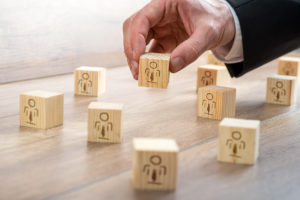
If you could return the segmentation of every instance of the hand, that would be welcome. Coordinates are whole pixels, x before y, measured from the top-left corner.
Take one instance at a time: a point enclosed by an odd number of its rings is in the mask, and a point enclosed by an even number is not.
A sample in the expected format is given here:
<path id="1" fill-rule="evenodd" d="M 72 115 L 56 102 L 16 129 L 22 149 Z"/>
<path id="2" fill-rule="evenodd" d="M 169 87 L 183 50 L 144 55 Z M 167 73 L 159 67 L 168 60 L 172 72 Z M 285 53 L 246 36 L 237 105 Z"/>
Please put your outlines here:
<path id="1" fill-rule="evenodd" d="M 170 71 L 175 72 L 179 71 L 198 58 L 201 54 L 207 50 L 226 45 L 231 45 L 233 41 L 235 33 L 235 27 L 233 18 L 230 10 L 227 5 L 217 0 L 153 0 L 139 11 L 127 19 L 123 25 L 123 33 L 124 49 L 127 59 L 129 65 L 134 78 L 138 80 L 138 66 L 139 58 L 146 48 L 150 41 L 154 40 L 150 48 L 150 52 L 171 53 Z"/>

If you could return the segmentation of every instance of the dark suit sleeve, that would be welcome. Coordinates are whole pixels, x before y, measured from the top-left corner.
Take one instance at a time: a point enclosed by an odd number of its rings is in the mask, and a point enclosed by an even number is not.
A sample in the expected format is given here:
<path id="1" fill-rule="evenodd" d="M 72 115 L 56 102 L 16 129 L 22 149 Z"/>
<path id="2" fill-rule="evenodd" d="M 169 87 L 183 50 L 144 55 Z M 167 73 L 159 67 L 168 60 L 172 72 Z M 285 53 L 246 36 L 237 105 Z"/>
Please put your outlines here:
<path id="1" fill-rule="evenodd" d="M 243 46 L 244 60 L 243 62 L 234 64 L 226 64 L 226 65 L 232 77 L 238 77 L 262 65 L 295 49 L 300 47 L 300 0 L 227 0 L 229 4 L 233 7 L 238 17 L 241 29 Z"/>

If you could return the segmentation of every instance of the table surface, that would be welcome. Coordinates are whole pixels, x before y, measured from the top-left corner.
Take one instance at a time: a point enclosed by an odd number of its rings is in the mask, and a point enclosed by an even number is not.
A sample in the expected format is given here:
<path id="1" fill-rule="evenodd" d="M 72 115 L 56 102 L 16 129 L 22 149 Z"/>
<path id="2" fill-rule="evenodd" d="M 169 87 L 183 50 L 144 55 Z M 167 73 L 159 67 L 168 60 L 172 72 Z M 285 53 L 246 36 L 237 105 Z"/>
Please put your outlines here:
<path id="1" fill-rule="evenodd" d="M 293 107 L 265 104 L 266 77 L 276 73 L 277 61 L 272 62 L 237 79 L 231 79 L 232 87 L 237 87 L 237 118 L 261 120 L 260 152 L 256 165 L 250 166 L 219 163 L 216 158 L 217 154 L 217 135 L 219 121 L 200 118 L 196 117 L 196 66 L 204 62 L 202 57 L 198 62 L 179 73 L 171 74 L 170 82 L 167 89 L 155 89 L 138 87 L 137 82 L 133 80 L 127 67 L 116 67 L 107 69 L 107 93 L 98 97 L 73 96 L 73 75 L 71 74 L 10 83 L 0 85 L 0 199 L 140 199 L 278 199 L 299 199 L 300 191 L 300 155 L 300 98 Z M 134 190 L 132 186 L 132 140 L 136 137 L 148 137 L 171 138 L 175 139 L 180 147 L 177 190 L 171 192 L 150 192 Z M 37 89 L 62 92 L 65 94 L 64 125 L 46 131 L 23 127 L 19 127 L 19 93 Z M 100 144 L 87 142 L 87 106 L 94 101 L 115 102 L 124 104 L 123 121 L 123 140 L 121 144 Z"/>

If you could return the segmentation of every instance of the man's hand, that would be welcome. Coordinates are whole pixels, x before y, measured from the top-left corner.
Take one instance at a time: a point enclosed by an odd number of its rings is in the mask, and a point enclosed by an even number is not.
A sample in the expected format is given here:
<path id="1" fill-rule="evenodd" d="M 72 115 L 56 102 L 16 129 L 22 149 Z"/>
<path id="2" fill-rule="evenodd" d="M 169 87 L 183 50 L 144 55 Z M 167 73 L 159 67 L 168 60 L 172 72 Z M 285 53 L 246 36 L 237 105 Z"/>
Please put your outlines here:
<path id="1" fill-rule="evenodd" d="M 127 59 L 129 65 L 134 78 L 138 80 L 138 64 L 140 55 L 145 52 L 146 47 L 152 39 L 154 40 L 149 52 L 171 53 L 170 72 L 177 72 L 198 58 L 201 54 L 207 50 L 226 45 L 231 45 L 233 41 L 235 32 L 234 20 L 227 5 L 217 0 L 153 0 L 139 11 L 126 20 L 123 25 L 123 33 L 124 49 Z"/>

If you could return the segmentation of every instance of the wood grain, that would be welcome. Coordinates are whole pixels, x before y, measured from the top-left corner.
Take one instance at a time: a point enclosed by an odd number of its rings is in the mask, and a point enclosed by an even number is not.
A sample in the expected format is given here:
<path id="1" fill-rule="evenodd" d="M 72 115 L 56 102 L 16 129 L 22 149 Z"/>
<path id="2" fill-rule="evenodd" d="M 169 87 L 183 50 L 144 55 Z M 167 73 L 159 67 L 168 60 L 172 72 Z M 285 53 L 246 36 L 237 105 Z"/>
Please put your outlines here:
<path id="1" fill-rule="evenodd" d="M 169 77 L 170 71 L 169 73 L 170 54 L 154 53 L 144 53 L 140 58 L 139 62 L 139 66 L 138 85 L 141 86 L 145 87 L 162 88 L 167 88 L 169 81 Z"/>
<path id="2" fill-rule="evenodd" d="M 121 143 L 122 139 L 122 113 L 123 105 L 121 104 L 112 103 L 96 102 L 91 102 L 88 108 L 88 142 L 115 143 Z"/>
<path id="3" fill-rule="evenodd" d="M 293 76 L 279 75 L 268 76 L 267 81 L 266 98 L 266 102 L 269 103 L 283 105 L 289 106 L 296 102 L 297 98 L 296 91 L 297 93 L 297 77 Z"/>
<path id="4" fill-rule="evenodd" d="M 300 77 L 300 58 L 298 57 L 287 57 L 283 56 L 285 57 L 280 57 L 278 60 L 278 74 L 283 75 L 295 76 Z"/>
<path id="5" fill-rule="evenodd" d="M 209 85 L 228 86 L 231 78 L 228 72 L 226 67 L 222 66 L 214 65 L 204 65 L 198 67 L 197 76 L 197 89 L 201 87 L 207 86 Z"/>
<path id="6" fill-rule="evenodd" d="M 0 193 L 2 199 L 53 199 L 66 198 L 82 199 L 86 197 L 133 199 L 163 199 L 180 198 L 191 199 L 198 197 L 216 198 L 220 195 L 237 198 L 245 195 L 250 190 L 249 197 L 287 197 L 295 197 L 300 194 L 295 189 L 299 187 L 299 160 L 297 156 L 299 147 L 299 113 L 300 101 L 291 107 L 265 104 L 266 77 L 277 72 L 277 62 L 273 62 L 249 73 L 242 77 L 231 81 L 231 85 L 237 88 L 236 118 L 263 120 L 260 157 L 253 168 L 221 164 L 216 161 L 216 139 L 219 121 L 197 118 L 196 107 L 196 88 L 197 66 L 205 64 L 205 56 L 193 65 L 175 74 L 171 74 L 168 89 L 162 90 L 140 87 L 132 78 L 128 67 L 107 68 L 107 92 L 97 97 L 74 96 L 73 89 L 73 75 L 64 75 L 0 85 L 0 104 L 1 108 L 0 117 L 0 177 L 4 180 L 0 182 Z M 131 179 L 132 147 L 132 141 L 133 137 L 154 137 L 175 139 L 182 150 L 179 154 L 179 173 L 177 190 L 173 193 L 154 193 L 140 192 L 133 190 Z M 25 91 L 41 89 L 65 93 L 65 113 L 63 126 L 43 131 L 19 126 L 18 115 L 19 94 Z M 87 143 L 87 106 L 94 101 L 119 102 L 124 104 L 123 117 L 123 143 L 110 145 L 102 144 Z M 242 184 L 245 188 L 237 190 Z"/>
<path id="7" fill-rule="evenodd" d="M 258 156 L 259 145 L 260 127 L 260 121 L 256 120 L 249 120 L 230 118 L 225 118 L 220 123 L 219 127 L 218 140 L 218 161 L 225 162 L 241 164 L 254 164 Z"/>
<path id="8" fill-rule="evenodd" d="M 42 91 L 38 90 L 39 91 L 32 91 L 20 94 L 20 106 L 19 104 L 20 112 L 20 126 L 25 126 L 35 128 L 47 129 L 55 127 L 63 124 L 64 102 L 64 96 L 62 93 L 58 93 L 46 91 Z"/>
<path id="9" fill-rule="evenodd" d="M 170 139 L 150 138 L 134 138 L 133 143 L 133 163 L 132 167 L 133 175 L 133 184 L 136 189 L 143 190 L 175 190 L 177 183 L 177 178 L 178 152 L 179 150 L 175 140 Z"/>
<path id="10" fill-rule="evenodd" d="M 55 1 L 49 0 L 28 0 L 24 1 L 12 0 L 1 0 L 0 9 L 1 16 L 0 19 L 0 51 L 1 55 L 0 66 L 0 84 L 8 82 L 32 79 L 39 77 L 45 77 L 62 74 L 71 73 L 76 67 L 86 65 L 112 67 L 126 64 L 126 57 L 123 55 L 122 26 L 123 21 L 128 17 L 146 4 L 149 0 L 131 0 L 125 3 L 121 0 L 100 1 L 98 0 L 76 0 L 78 1 L 66 0 Z"/>
<path id="11" fill-rule="evenodd" d="M 300 158 L 296 156 L 299 152 L 299 147 L 300 137 L 299 133 L 300 125 L 300 110 L 290 113 L 282 114 L 273 118 L 264 121 L 262 125 L 262 134 L 260 140 L 260 156 L 255 166 L 239 165 L 217 162 L 217 142 L 215 138 L 204 143 L 199 143 L 184 149 L 179 154 L 179 178 L 176 192 L 146 192 L 133 190 L 131 184 L 131 169 L 128 169 L 106 179 L 100 179 L 73 190 L 66 191 L 60 194 L 52 196 L 53 199 L 91 199 L 95 198 L 108 199 L 141 199 L 145 200 L 158 199 L 170 200 L 173 199 L 184 199 L 191 200 L 199 198 L 204 199 L 244 199 L 248 200 L 255 199 L 299 199 L 300 176 L 299 172 Z M 116 194 L 115 188 L 120 188 Z"/>
<path id="12" fill-rule="evenodd" d="M 234 117 L 236 112 L 236 89 L 234 88 L 218 86 L 213 85 L 209 85 L 209 86 L 199 88 L 198 90 L 197 103 L 197 115 L 200 117 L 218 120 L 224 119 L 222 118 L 226 117 Z"/>
<path id="13" fill-rule="evenodd" d="M 101 67 L 95 67 L 81 66 L 83 67 L 79 67 L 74 70 L 74 92 L 76 95 L 97 96 L 104 93 L 105 92 L 106 78 L 105 73 L 106 75 L 106 69 Z"/>

